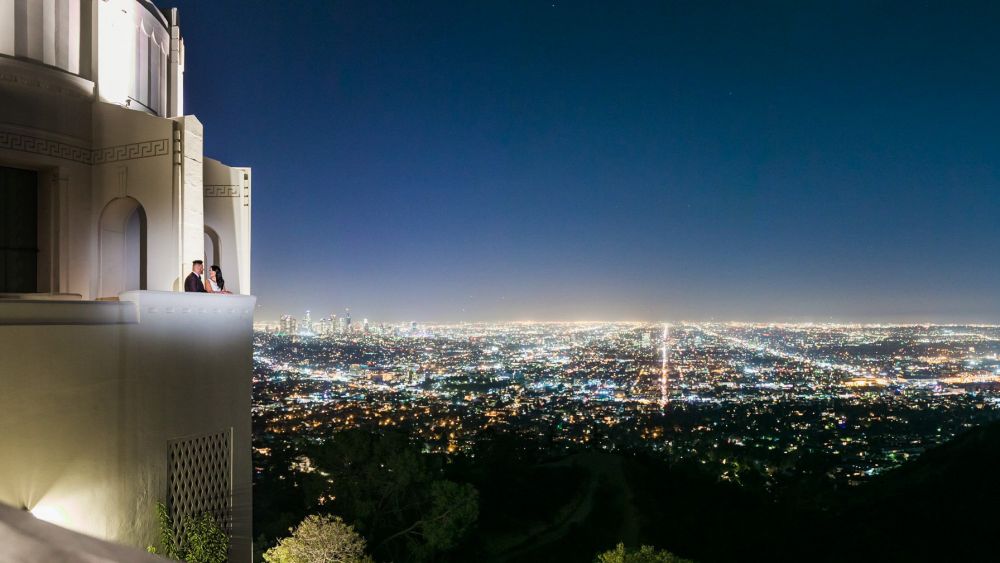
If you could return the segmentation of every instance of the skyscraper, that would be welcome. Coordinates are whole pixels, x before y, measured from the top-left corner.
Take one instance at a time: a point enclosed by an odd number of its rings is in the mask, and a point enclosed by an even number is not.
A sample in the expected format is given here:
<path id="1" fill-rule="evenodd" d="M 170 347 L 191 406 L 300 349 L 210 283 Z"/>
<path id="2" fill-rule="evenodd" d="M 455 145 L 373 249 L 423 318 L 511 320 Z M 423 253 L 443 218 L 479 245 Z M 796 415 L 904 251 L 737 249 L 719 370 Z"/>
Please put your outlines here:
<path id="1" fill-rule="evenodd" d="M 285 335 L 294 335 L 298 333 L 298 326 L 297 319 L 288 314 L 281 316 L 280 323 L 280 332 Z"/>

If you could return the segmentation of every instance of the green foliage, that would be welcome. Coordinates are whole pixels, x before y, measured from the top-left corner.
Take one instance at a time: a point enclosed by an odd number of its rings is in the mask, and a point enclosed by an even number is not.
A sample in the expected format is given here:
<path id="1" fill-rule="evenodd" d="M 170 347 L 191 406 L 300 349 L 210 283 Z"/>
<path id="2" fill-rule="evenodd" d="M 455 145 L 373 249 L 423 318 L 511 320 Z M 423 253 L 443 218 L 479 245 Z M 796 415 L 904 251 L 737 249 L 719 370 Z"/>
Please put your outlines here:
<path id="1" fill-rule="evenodd" d="M 624 544 L 620 543 L 614 549 L 598 554 L 595 559 L 595 563 L 691 563 L 689 560 L 678 557 L 665 550 L 657 550 L 653 547 L 644 545 L 637 549 L 630 550 L 625 548 Z"/>
<path id="2" fill-rule="evenodd" d="M 478 493 L 472 485 L 455 483 L 451 481 L 441 480 L 432 483 L 430 492 L 431 498 L 430 507 L 425 518 L 421 523 L 421 531 L 429 547 L 435 550 L 446 550 L 454 547 L 458 539 L 464 536 L 478 517 Z"/>
<path id="3" fill-rule="evenodd" d="M 189 563 L 226 563 L 228 558 L 229 538 L 212 515 L 204 512 L 202 515 L 194 518 L 189 522 L 182 546 L 184 550 L 183 560 Z"/>
<path id="4" fill-rule="evenodd" d="M 146 551 L 189 563 L 224 563 L 228 560 L 229 538 L 213 516 L 207 513 L 188 519 L 184 535 L 179 538 L 175 530 L 175 524 L 164 503 L 157 503 L 157 513 L 159 526 L 160 548 L 149 546 Z"/>
<path id="5" fill-rule="evenodd" d="M 266 563 L 362 563 L 374 561 L 365 552 L 366 542 L 353 528 L 338 517 L 309 515 L 296 528 L 288 530 L 293 534 L 279 541 L 277 545 L 264 553 L 263 558 Z"/>
<path id="6" fill-rule="evenodd" d="M 594 560 L 597 563 L 691 563 L 690 559 L 685 559 L 677 556 L 665 550 L 658 550 L 651 546 L 645 545 L 637 549 L 626 549 L 624 543 L 620 543 L 614 548 L 599 554 Z"/>
<path id="7" fill-rule="evenodd" d="M 368 538 L 376 556 L 390 560 L 427 560 L 457 545 L 471 528 L 478 516 L 478 494 L 473 486 L 444 480 L 439 458 L 421 453 L 404 434 L 390 433 L 383 435 L 359 429 L 340 432 L 331 440 L 311 451 L 309 455 L 319 470 L 303 483 L 309 497 L 334 499 L 332 505 L 326 505 L 320 510 L 332 510 L 357 526 L 358 531 Z"/>
<path id="8" fill-rule="evenodd" d="M 148 552 L 156 554 L 160 554 L 168 558 L 176 559 L 180 559 L 175 544 L 174 522 L 167 508 L 164 503 L 158 502 L 156 506 L 160 541 L 160 548 L 153 546 L 146 547 Z"/>

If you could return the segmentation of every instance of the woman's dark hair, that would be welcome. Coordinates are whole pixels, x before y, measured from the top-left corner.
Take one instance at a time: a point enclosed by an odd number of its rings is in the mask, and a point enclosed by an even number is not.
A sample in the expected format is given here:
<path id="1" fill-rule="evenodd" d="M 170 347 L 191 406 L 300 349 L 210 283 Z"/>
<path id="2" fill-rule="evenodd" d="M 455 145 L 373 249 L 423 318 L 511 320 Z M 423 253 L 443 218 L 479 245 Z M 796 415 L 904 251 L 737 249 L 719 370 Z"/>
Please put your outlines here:
<path id="1" fill-rule="evenodd" d="M 216 274 L 216 282 L 220 290 L 225 290 L 225 282 L 221 272 L 221 268 L 217 265 L 213 265 L 209 268 Z"/>

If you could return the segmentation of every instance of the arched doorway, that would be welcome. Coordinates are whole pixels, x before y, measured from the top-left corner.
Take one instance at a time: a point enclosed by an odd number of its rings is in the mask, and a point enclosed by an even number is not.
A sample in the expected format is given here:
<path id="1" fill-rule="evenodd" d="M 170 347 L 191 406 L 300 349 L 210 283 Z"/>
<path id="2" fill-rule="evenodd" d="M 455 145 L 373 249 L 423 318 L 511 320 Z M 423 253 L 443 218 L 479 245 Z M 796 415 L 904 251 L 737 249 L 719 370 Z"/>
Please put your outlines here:
<path id="1" fill-rule="evenodd" d="M 147 288 L 147 221 L 145 211 L 138 201 L 130 197 L 123 197 L 112 200 L 103 210 L 99 221 L 100 275 L 98 293 L 99 297 L 116 297 L 122 292 L 132 290 L 143 290 Z"/>
<path id="2" fill-rule="evenodd" d="M 218 233 L 206 224 L 204 228 L 205 234 L 204 240 L 206 268 L 211 265 L 221 265 L 220 241 Z"/>

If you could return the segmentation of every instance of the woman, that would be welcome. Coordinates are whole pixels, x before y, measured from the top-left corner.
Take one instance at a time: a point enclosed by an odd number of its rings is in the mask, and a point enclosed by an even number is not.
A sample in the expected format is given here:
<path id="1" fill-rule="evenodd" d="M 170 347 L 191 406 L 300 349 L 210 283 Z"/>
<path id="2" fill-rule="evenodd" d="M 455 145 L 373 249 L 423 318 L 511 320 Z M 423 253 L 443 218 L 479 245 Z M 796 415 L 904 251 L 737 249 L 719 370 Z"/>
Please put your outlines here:
<path id="1" fill-rule="evenodd" d="M 206 289 L 211 293 L 231 294 L 231 292 L 225 289 L 225 282 L 221 272 L 221 268 L 217 265 L 211 265 L 209 273 L 209 285 Z"/>

